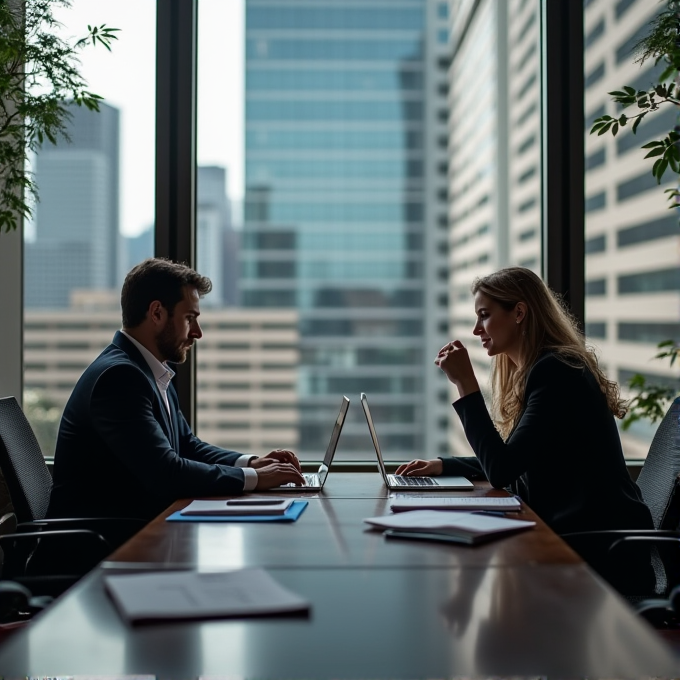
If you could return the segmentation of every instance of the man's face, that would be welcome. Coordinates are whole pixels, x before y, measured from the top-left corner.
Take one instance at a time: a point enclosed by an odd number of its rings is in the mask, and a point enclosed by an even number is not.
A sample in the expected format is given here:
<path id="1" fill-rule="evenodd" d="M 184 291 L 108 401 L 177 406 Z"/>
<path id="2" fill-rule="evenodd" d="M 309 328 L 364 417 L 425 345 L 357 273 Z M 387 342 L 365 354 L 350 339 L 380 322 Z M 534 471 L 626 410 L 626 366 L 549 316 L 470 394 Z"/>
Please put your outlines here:
<path id="1" fill-rule="evenodd" d="M 184 290 L 184 298 L 177 303 L 172 314 L 168 316 L 165 325 L 156 338 L 158 350 L 164 361 L 175 363 L 182 363 L 186 360 L 187 352 L 196 340 L 202 338 L 202 332 L 197 318 L 200 314 L 198 293 L 195 288 L 186 286 Z"/>

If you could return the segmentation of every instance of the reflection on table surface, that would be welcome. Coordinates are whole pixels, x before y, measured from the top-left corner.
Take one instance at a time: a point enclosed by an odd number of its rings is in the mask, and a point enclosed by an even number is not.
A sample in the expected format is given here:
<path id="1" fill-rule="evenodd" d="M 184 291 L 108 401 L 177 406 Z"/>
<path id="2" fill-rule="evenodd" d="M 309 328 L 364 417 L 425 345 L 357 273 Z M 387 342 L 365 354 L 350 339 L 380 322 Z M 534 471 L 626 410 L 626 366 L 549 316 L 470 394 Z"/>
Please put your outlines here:
<path id="1" fill-rule="evenodd" d="M 159 517 L 140 536 L 114 553 L 106 565 L 120 567 L 127 563 L 136 568 L 145 563 L 153 566 L 161 562 L 164 566 L 229 567 L 257 566 L 274 567 L 296 566 L 305 567 L 436 567 L 468 565 L 481 566 L 492 564 L 497 566 L 533 563 L 578 563 L 579 559 L 529 508 L 511 516 L 538 522 L 535 529 L 473 548 L 402 540 L 385 540 L 380 532 L 363 523 L 364 518 L 389 513 L 389 498 L 340 499 L 336 498 L 311 498 L 305 510 L 296 523 L 168 523 Z M 181 502 L 172 506 L 171 511 L 183 507 L 187 502 Z"/>
<path id="2" fill-rule="evenodd" d="M 591 576 L 584 565 L 543 565 L 511 568 L 367 569 L 270 569 L 275 579 L 310 599 L 313 604 L 310 617 L 151 625 L 133 628 L 123 622 L 104 592 L 99 571 L 36 622 L 30 635 L 15 636 L 0 649 L 0 666 L 6 674 L 154 673 L 163 678 L 188 678 L 203 674 L 233 677 L 392 677 L 396 678 L 509 675 L 552 675 L 560 677 L 611 677 L 670 676 L 679 669 L 677 662 L 652 630 L 630 613 L 624 602 Z"/>

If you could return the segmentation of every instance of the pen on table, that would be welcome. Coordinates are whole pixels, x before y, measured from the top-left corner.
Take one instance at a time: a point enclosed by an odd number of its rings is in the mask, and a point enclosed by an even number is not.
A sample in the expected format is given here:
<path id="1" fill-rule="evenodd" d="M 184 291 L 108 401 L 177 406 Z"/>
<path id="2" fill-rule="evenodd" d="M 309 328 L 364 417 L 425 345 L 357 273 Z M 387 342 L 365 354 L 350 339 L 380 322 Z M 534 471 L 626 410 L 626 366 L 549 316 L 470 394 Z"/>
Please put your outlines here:
<path id="1" fill-rule="evenodd" d="M 474 511 L 470 514 L 476 514 L 489 516 L 504 517 L 506 516 L 506 513 L 501 511 L 489 511 L 482 510 L 478 511 Z"/>

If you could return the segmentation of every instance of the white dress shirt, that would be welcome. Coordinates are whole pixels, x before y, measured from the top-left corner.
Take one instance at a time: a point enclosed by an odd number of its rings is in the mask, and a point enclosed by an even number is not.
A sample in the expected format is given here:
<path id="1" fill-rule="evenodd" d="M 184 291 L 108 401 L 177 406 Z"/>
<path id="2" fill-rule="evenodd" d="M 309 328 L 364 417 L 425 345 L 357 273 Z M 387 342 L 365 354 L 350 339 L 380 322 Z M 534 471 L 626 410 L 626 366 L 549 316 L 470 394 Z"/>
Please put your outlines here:
<path id="1" fill-rule="evenodd" d="M 147 362 L 154 376 L 158 388 L 163 398 L 169 417 L 171 414 L 167 393 L 170 383 L 175 374 L 173 370 L 168 367 L 166 363 L 160 362 L 150 351 L 134 338 L 123 330 L 121 331 L 137 348 Z M 235 466 L 242 468 L 245 476 L 244 483 L 244 491 L 249 491 L 254 490 L 257 484 L 258 478 L 257 472 L 254 468 L 248 467 L 251 460 L 258 456 L 248 455 L 241 455 L 235 462 Z"/>

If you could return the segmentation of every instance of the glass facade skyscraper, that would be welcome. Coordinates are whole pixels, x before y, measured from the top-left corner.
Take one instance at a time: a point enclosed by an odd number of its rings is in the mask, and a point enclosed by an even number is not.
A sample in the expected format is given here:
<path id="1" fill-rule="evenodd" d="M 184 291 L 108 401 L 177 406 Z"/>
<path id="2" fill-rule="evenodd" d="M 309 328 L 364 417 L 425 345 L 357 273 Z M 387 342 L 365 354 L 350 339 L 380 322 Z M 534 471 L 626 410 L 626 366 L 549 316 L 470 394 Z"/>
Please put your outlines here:
<path id="1" fill-rule="evenodd" d="M 68 140 L 60 139 L 57 145 L 45 143 L 35 158 L 35 176 L 41 199 L 35 208 L 35 241 L 26 244 L 26 274 L 25 303 L 28 308 L 68 308 L 71 294 L 76 289 L 110 289 L 118 285 L 119 217 L 119 155 L 120 111 L 115 107 L 102 102 L 99 113 L 72 104 L 67 127 Z"/>
<path id="2" fill-rule="evenodd" d="M 446 128 L 447 5 L 426 0 L 339 2 L 335 0 L 246 0 L 245 206 L 240 289 L 244 306 L 299 309 L 301 356 L 298 385 L 301 423 L 300 452 L 303 457 L 323 451 L 340 394 L 368 393 L 387 454 L 406 458 L 428 447 L 432 456 L 446 444 L 446 423 L 439 443 L 436 439 L 438 408 L 447 401 L 446 391 L 435 377 L 430 354 L 446 335 L 446 150 L 437 146 L 437 127 Z M 355 409 L 356 421 L 347 424 L 342 445 L 358 458 L 369 455 L 367 432 Z"/>

